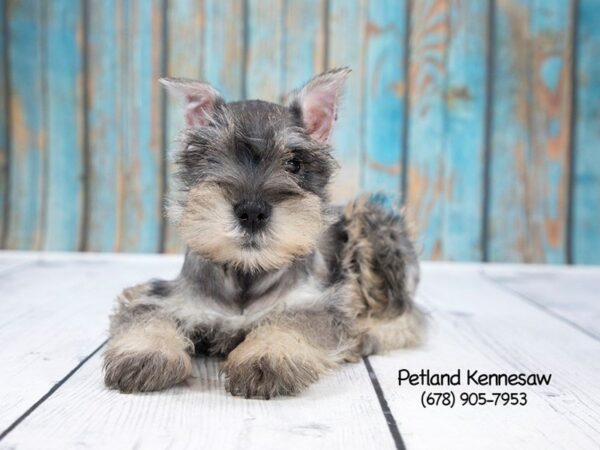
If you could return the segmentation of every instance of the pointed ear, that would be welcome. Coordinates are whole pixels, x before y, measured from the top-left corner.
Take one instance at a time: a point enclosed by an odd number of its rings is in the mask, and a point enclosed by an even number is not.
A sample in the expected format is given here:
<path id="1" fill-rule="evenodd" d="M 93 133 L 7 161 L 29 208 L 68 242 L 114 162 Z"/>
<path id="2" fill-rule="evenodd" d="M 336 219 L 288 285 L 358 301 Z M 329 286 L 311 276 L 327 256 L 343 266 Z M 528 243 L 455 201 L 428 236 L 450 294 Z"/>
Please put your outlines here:
<path id="1" fill-rule="evenodd" d="M 225 103 L 218 91 L 208 84 L 193 80 L 181 78 L 161 78 L 159 82 L 170 91 L 184 96 L 185 104 L 184 116 L 188 127 L 199 127 L 208 125 L 215 110 Z"/>
<path id="2" fill-rule="evenodd" d="M 333 124 L 337 118 L 337 109 L 343 85 L 351 70 L 345 67 L 343 68 L 333 69 L 316 76 L 298 91 L 293 94 L 290 104 L 290 108 L 299 112 L 302 118 L 304 127 L 311 136 L 316 139 L 323 142 L 327 142 L 331 134 Z"/>

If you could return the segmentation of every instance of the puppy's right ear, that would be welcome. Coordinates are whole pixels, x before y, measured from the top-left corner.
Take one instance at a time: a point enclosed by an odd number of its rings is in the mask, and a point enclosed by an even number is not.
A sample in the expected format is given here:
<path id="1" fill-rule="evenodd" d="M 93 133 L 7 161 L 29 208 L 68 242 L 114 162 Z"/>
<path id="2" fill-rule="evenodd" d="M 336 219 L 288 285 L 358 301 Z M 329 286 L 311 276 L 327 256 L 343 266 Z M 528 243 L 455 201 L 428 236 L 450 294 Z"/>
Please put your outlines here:
<path id="1" fill-rule="evenodd" d="M 182 78 L 161 78 L 159 82 L 170 91 L 184 96 L 185 102 L 185 109 L 184 113 L 187 127 L 199 127 L 208 125 L 214 112 L 225 103 L 218 91 L 208 84 L 193 80 Z"/>

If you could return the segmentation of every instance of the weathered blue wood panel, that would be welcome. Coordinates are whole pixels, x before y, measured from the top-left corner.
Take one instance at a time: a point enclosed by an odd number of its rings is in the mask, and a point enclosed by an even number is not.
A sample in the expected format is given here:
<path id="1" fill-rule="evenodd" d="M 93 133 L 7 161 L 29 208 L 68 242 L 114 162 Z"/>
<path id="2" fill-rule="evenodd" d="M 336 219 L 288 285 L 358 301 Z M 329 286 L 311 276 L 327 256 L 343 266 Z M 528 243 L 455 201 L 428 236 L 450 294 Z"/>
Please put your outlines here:
<path id="1" fill-rule="evenodd" d="M 325 4 L 324 0 L 306 0 L 301 2 L 290 0 L 284 0 L 283 49 L 283 64 L 282 71 L 283 77 L 281 89 L 284 95 L 301 86 L 316 74 L 321 73 L 325 67 Z"/>
<path id="2" fill-rule="evenodd" d="M 164 9 L 162 0 L 132 0 L 123 3 L 126 8 L 130 39 L 126 38 L 127 52 L 127 62 L 121 69 L 127 71 L 124 89 L 127 93 L 125 107 L 124 149 L 122 158 L 124 194 L 122 206 L 123 210 L 122 251 L 147 252 L 157 252 L 160 248 L 160 232 L 162 217 L 162 200 L 163 190 L 162 163 L 163 157 L 162 152 L 163 140 L 162 91 L 157 81 L 163 74 L 163 53 L 162 42 Z"/>
<path id="3" fill-rule="evenodd" d="M 168 7 L 166 54 L 168 59 L 166 71 L 166 75 L 170 77 L 184 77 L 194 79 L 202 79 L 203 39 L 205 16 L 202 3 L 194 0 L 169 0 Z M 172 175 L 175 169 L 170 155 L 178 146 L 178 135 L 185 126 L 183 112 L 183 99 L 170 96 L 167 100 L 166 161 L 167 194 L 171 186 Z M 182 251 L 183 245 L 175 228 L 169 222 L 165 220 L 163 251 L 171 253 Z"/>
<path id="4" fill-rule="evenodd" d="M 43 47 L 44 43 L 44 3 L 34 0 L 8 1 L 8 24 L 10 83 L 11 144 L 10 149 L 10 215 L 6 247 L 13 249 L 42 249 L 45 204 L 42 199 L 46 176 L 45 165 L 47 136 L 45 132 L 44 87 L 43 77 L 44 69 Z"/>
<path id="5" fill-rule="evenodd" d="M 448 2 L 440 0 L 431 0 L 414 3 L 411 20 L 410 69 L 409 87 L 410 91 L 410 123 L 408 142 L 409 153 L 407 206 L 410 216 L 414 222 L 425 257 L 438 259 L 442 257 L 444 197 L 449 188 L 445 174 L 445 140 L 446 136 L 445 109 L 445 101 L 447 73 L 446 63 L 450 36 Z"/>
<path id="6" fill-rule="evenodd" d="M 492 128 L 492 139 L 489 255 L 493 261 L 562 262 L 566 260 L 566 237 L 568 185 L 569 101 L 568 91 L 570 87 L 569 64 L 570 2 L 559 0 L 543 2 L 504 0 L 498 3 L 495 46 L 495 66 L 493 99 L 494 117 Z"/>
<path id="7" fill-rule="evenodd" d="M 89 2 L 88 41 L 88 93 L 89 101 L 87 114 L 89 139 L 89 150 L 90 170 L 87 182 L 89 187 L 88 222 L 86 249 L 93 251 L 118 251 L 120 247 L 120 226 L 121 222 L 120 209 L 123 188 L 120 155 L 123 147 L 122 132 L 122 105 L 127 94 L 122 88 L 120 66 L 125 63 L 126 57 L 122 49 L 121 36 L 125 33 L 122 6 L 117 0 L 110 0 L 99 2 Z"/>
<path id="8" fill-rule="evenodd" d="M 522 260 L 522 250 L 525 246 L 524 238 L 527 224 L 521 206 L 524 205 L 526 195 L 525 172 L 529 141 L 527 122 L 527 112 L 530 107 L 528 75 L 530 71 L 528 55 L 526 51 L 526 32 L 525 23 L 528 12 L 528 2 L 520 3 L 503 1 L 499 2 L 496 13 L 493 55 L 494 60 L 493 87 L 492 97 L 493 105 L 493 118 L 491 128 L 491 140 L 490 175 L 492 179 L 489 198 L 490 224 L 487 244 L 490 259 L 496 261 L 506 260 L 513 261 Z M 509 8 L 512 8 L 512 17 Z"/>
<path id="9" fill-rule="evenodd" d="M 245 20 L 243 2 L 232 0 L 206 0 L 205 5 L 204 62 L 203 60 L 204 78 L 219 90 L 226 100 L 237 100 L 242 99 L 244 92 L 244 70 L 245 66 L 244 59 Z"/>
<path id="10" fill-rule="evenodd" d="M 533 239 L 532 261 L 541 261 L 551 263 L 567 263 L 567 239 L 570 164 L 571 126 L 572 51 L 573 25 L 571 21 L 573 0 L 535 0 L 532 5 L 532 10 L 530 15 L 533 71 L 531 75 L 532 107 L 531 130 L 532 146 L 531 165 L 534 170 L 534 176 L 530 185 L 532 190 L 533 199 L 530 214 L 535 217 L 530 233 Z"/>
<path id="11" fill-rule="evenodd" d="M 163 75 L 201 78 L 215 85 L 227 99 L 258 98 L 276 101 L 326 67 L 352 67 L 333 140 L 342 168 L 332 187 L 333 199 L 341 203 L 363 190 L 381 190 L 398 197 L 402 186 L 408 186 L 404 198 L 426 258 L 473 260 L 557 262 L 600 262 L 599 169 L 599 76 L 597 23 L 600 5 L 596 0 L 352 0 L 234 0 L 68 1 L 4 0 L 0 9 L 0 53 L 3 57 L 0 82 L 0 128 L 0 198 L 2 246 L 10 248 L 84 249 L 104 251 L 180 251 L 183 245 L 162 215 L 162 198 L 173 169 L 166 158 L 183 123 L 180 103 L 161 92 L 156 79 Z M 573 68 L 571 49 L 576 47 L 577 67 Z"/>
<path id="12" fill-rule="evenodd" d="M 367 25 L 367 15 L 366 0 L 359 0 L 355 2 L 349 2 L 345 0 L 330 0 L 329 4 L 328 47 L 328 64 L 329 68 L 347 66 L 351 68 L 352 72 L 347 80 L 338 115 L 338 120 L 334 128 L 332 140 L 335 150 L 335 155 L 342 163 L 339 171 L 334 180 L 332 187 L 332 200 L 341 203 L 352 199 L 360 189 L 360 182 L 363 152 L 363 133 L 364 75 L 365 77 L 363 46 L 365 40 Z"/>
<path id="13" fill-rule="evenodd" d="M 574 263 L 595 264 L 600 263 L 600 25 L 600 3 L 596 0 L 579 0 L 577 44 L 576 51 L 576 72 L 577 82 L 576 103 L 577 107 L 575 112 L 576 124 L 574 131 L 575 153 L 575 163 L 573 171 L 573 200 L 572 209 L 573 213 L 571 242 Z"/>
<path id="14" fill-rule="evenodd" d="M 465 2 L 458 0 L 451 0 L 449 4 L 449 37 L 446 66 L 447 76 L 443 109 L 445 116 L 445 142 L 444 177 L 446 189 L 443 194 L 443 225 L 441 258 L 461 261 L 481 260 L 483 256 L 482 241 L 483 226 L 484 178 L 486 134 L 486 97 L 488 16 L 491 2 L 487 0 Z M 423 147 L 416 151 L 427 151 L 426 142 Z"/>
<path id="15" fill-rule="evenodd" d="M 368 190 L 381 190 L 393 194 L 398 193 L 402 168 L 404 133 L 405 96 L 406 92 L 405 67 L 406 6 L 405 1 L 391 0 L 383 0 L 368 3 L 368 19 L 364 47 L 365 54 L 364 103 L 364 146 L 363 189 Z"/>
<path id="16" fill-rule="evenodd" d="M 247 31 L 247 47 L 245 81 L 246 95 L 248 99 L 260 99 L 278 102 L 283 99 L 283 63 L 284 59 L 283 50 L 283 0 L 248 0 L 247 20 L 249 29 Z"/>
<path id="17" fill-rule="evenodd" d="M 80 248 L 83 215 L 84 185 L 84 177 L 83 148 L 84 144 L 83 65 L 84 52 L 83 43 L 83 9 L 81 1 L 58 0 L 47 3 L 47 33 L 45 41 L 48 64 L 46 65 L 47 119 L 47 178 L 45 191 L 47 212 L 44 230 L 44 248 L 51 250 L 76 250 Z"/>

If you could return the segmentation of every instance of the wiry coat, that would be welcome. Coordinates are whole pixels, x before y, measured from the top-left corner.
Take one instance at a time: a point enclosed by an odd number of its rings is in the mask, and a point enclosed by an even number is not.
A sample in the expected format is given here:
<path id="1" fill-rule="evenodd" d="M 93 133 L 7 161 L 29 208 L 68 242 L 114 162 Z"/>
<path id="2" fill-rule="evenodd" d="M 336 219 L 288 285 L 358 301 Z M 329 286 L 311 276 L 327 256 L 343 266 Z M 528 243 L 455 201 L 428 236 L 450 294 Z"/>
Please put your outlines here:
<path id="1" fill-rule="evenodd" d="M 330 206 L 326 187 L 336 166 L 328 140 L 335 117 L 340 87 L 349 71 L 334 70 L 318 76 L 293 95 L 289 107 L 258 101 L 227 103 L 208 85 L 184 80 L 167 80 L 168 86 L 185 94 L 188 127 L 176 160 L 178 165 L 177 182 L 168 210 L 188 247 L 182 272 L 175 280 L 155 280 L 124 290 L 111 321 L 111 337 L 105 356 L 105 384 L 126 392 L 164 389 L 189 377 L 192 354 L 226 355 L 223 368 L 227 389 L 234 395 L 266 397 L 298 393 L 338 364 L 377 352 L 418 343 L 424 322 L 413 300 L 419 277 L 418 259 L 401 214 L 384 206 L 380 196 L 364 195 L 341 209 Z M 236 212 L 250 203 L 265 212 L 260 231 L 239 225 L 248 218 Z"/>

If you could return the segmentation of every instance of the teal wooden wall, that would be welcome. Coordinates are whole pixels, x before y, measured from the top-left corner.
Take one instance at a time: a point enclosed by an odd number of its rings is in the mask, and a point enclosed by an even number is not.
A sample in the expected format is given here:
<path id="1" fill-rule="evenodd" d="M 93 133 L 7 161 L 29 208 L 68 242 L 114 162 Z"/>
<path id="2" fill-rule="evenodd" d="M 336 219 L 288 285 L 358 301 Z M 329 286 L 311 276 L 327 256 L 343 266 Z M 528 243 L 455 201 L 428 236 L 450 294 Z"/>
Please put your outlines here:
<path id="1" fill-rule="evenodd" d="M 510 261 L 561 263 L 600 263 L 600 0 L 51 0 L 0 0 L 0 180 L 1 242 L 2 248 L 142 252 L 180 251 L 181 245 L 171 226 L 163 219 L 162 202 L 172 170 L 166 156 L 183 124 L 178 105 L 161 91 L 156 79 L 166 75 L 205 79 L 217 86 L 228 99 L 257 98 L 280 101 L 284 94 L 327 67 L 347 65 L 353 69 L 334 138 L 342 168 L 332 188 L 335 201 L 343 201 L 364 190 L 385 190 L 404 201 L 426 259 Z"/>

